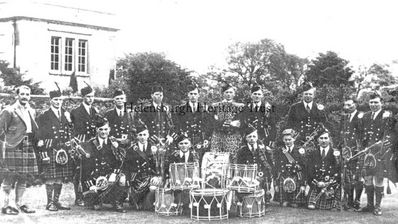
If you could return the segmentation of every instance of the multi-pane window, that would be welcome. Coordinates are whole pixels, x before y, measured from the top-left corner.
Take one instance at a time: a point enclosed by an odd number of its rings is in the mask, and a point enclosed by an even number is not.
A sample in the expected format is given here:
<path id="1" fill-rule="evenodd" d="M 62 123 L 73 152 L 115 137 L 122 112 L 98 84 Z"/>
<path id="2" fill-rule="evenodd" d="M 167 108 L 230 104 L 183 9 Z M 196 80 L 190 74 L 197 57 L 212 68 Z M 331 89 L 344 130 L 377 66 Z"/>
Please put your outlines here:
<path id="1" fill-rule="evenodd" d="M 50 69 L 52 73 L 57 74 L 64 74 L 69 75 L 74 72 L 82 74 L 88 74 L 88 41 L 86 40 L 67 37 L 62 37 L 52 36 L 50 46 L 51 44 L 50 59 Z"/>
<path id="2" fill-rule="evenodd" d="M 65 71 L 73 71 L 73 43 L 74 39 L 68 38 L 66 38 L 65 41 L 65 51 L 64 55 L 65 59 L 64 68 Z"/>
<path id="3" fill-rule="evenodd" d="M 60 37 L 51 37 L 51 70 L 54 70 L 59 71 L 60 69 Z"/>
<path id="4" fill-rule="evenodd" d="M 78 49 L 78 72 L 86 72 L 87 60 L 87 41 L 85 40 L 79 40 Z"/>

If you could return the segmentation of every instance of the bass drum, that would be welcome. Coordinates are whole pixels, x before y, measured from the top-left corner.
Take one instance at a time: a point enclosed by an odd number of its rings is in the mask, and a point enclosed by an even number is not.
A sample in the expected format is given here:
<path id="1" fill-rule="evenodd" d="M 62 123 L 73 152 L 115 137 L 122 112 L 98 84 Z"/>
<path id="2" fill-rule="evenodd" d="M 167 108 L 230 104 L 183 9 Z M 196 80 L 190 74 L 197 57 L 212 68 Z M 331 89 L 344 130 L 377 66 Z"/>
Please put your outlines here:
<path id="1" fill-rule="evenodd" d="M 182 208 L 181 203 L 180 201 L 176 203 L 175 200 L 174 191 L 170 189 L 160 188 L 158 188 L 155 193 L 155 204 L 154 202 L 155 208 L 155 213 L 159 215 L 168 216 L 182 215 Z"/>
<path id="2" fill-rule="evenodd" d="M 206 152 L 203 157 L 202 162 L 201 171 L 202 181 L 202 187 L 205 188 L 223 189 L 226 188 L 226 183 L 229 164 L 229 153 L 215 152 Z"/>

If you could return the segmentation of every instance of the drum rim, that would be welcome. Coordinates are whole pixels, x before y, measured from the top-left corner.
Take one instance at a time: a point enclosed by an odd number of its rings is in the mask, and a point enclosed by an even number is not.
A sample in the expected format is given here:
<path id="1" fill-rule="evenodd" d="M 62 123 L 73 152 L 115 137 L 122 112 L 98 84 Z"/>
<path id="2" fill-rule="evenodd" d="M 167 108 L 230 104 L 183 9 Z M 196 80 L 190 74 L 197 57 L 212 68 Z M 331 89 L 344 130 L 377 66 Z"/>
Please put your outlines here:
<path id="1" fill-rule="evenodd" d="M 212 195 L 221 196 L 226 195 L 226 194 L 231 191 L 228 189 L 220 189 L 207 188 L 203 189 L 192 189 L 190 192 L 191 195 L 199 196 L 203 195 L 204 196 L 214 196 Z M 206 194 L 200 194 L 204 192 Z"/>

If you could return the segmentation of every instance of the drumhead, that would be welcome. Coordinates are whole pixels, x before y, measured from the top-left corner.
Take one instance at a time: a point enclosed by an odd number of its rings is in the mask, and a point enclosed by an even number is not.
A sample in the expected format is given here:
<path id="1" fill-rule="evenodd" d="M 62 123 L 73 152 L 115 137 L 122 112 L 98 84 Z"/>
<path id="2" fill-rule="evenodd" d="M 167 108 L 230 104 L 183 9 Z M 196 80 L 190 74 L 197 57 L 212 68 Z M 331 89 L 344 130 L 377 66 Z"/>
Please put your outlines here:
<path id="1" fill-rule="evenodd" d="M 221 187 L 225 187 L 225 182 L 227 175 L 229 164 L 229 153 L 213 152 L 206 152 L 203 157 L 202 161 L 201 174 L 202 178 L 206 183 L 206 179 L 211 176 L 215 176 L 215 177 L 220 179 L 219 181 L 221 185 Z"/>

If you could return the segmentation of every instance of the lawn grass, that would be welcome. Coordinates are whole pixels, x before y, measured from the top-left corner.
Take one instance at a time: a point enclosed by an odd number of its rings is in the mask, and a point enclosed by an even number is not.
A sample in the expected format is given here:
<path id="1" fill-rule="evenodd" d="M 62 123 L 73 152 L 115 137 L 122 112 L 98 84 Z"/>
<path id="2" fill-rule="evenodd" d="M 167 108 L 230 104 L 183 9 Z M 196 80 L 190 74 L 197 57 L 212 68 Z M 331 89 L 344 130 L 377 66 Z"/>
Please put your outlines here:
<path id="1" fill-rule="evenodd" d="M 72 206 L 72 210 L 68 211 L 50 212 L 44 209 L 46 201 L 44 186 L 33 187 L 28 189 L 25 195 L 25 200 L 30 207 L 37 210 L 35 214 L 21 214 L 17 216 L 8 216 L 0 214 L 0 224 L 9 223 L 13 224 L 32 223 L 61 224 L 81 224 L 86 223 L 91 224 L 112 223 L 119 223 L 117 224 L 127 223 L 131 224 L 136 223 L 152 223 L 150 224 L 160 223 L 164 224 L 169 223 L 177 224 L 184 223 L 209 223 L 207 222 L 199 222 L 191 220 L 188 216 L 170 217 L 157 216 L 154 212 L 138 212 L 133 210 L 127 206 L 127 213 L 123 214 L 112 211 L 108 206 L 102 211 L 94 211 L 72 205 L 74 201 L 73 188 L 72 184 L 66 184 L 61 195 L 61 203 Z M 387 223 L 398 223 L 398 190 L 392 187 L 393 194 L 385 196 L 382 204 L 383 212 L 383 216 L 377 217 L 369 213 L 365 214 L 356 212 L 311 211 L 306 209 L 282 208 L 275 204 L 272 205 L 269 212 L 263 217 L 249 219 L 236 217 L 233 213 L 228 220 L 220 221 L 214 221 L 211 223 L 323 223 L 372 223 L 376 224 Z M 362 204 L 365 205 L 365 197 L 363 197 Z M 4 202 L 1 197 L 0 203 Z"/>

